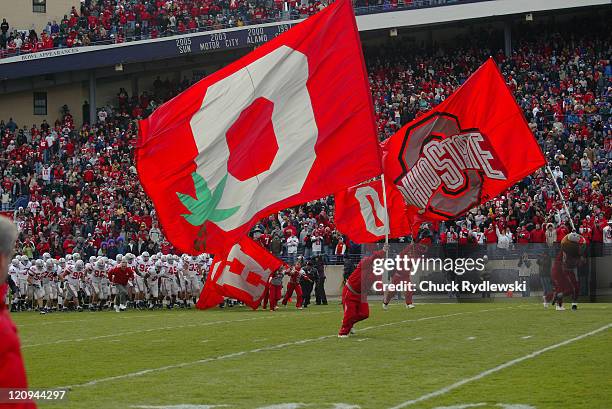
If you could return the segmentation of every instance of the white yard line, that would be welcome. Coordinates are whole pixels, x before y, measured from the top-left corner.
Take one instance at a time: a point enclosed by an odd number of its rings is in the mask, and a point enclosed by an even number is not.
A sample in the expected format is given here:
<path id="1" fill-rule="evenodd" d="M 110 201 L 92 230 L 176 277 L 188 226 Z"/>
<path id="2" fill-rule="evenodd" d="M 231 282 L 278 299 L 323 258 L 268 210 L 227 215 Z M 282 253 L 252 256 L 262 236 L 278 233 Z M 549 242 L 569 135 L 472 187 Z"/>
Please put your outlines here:
<path id="1" fill-rule="evenodd" d="M 415 399 L 409 400 L 392 407 L 391 409 L 400 409 L 446 394 L 471 382 L 476 381 L 502 370 L 527 360 L 535 358 L 544 353 L 561 347 L 570 344 L 612 328 L 612 322 L 599 328 L 575 337 L 550 346 L 544 348 L 523 356 L 509 361 L 480 373 L 474 376 L 466 378 L 440 389 L 421 396 Z"/>
<path id="2" fill-rule="evenodd" d="M 102 339 L 118 337 L 126 335 L 131 335 L 143 333 L 149 333 L 159 331 L 163 331 L 187 328 L 199 327 L 222 324 L 252 321 L 257 320 L 290 317 L 286 314 L 282 315 L 268 315 L 242 319 L 230 320 L 209 321 L 195 324 L 188 324 L 176 326 L 169 326 L 139 330 L 115 333 L 97 336 L 86 338 L 64 339 L 48 342 L 32 344 L 25 344 L 20 347 L 24 348 L 28 348 L 52 345 L 74 342 L 92 341 Z M 337 311 L 324 311 L 305 314 L 297 314 L 293 316 L 299 316 L 306 317 L 314 315 L 329 314 Z"/>
<path id="3" fill-rule="evenodd" d="M 279 344 L 248 350 L 240 351 L 228 354 L 187 362 L 146 369 L 125 374 L 96 379 L 83 383 L 59 387 L 55 389 L 71 389 L 79 387 L 83 387 L 94 386 L 100 383 L 132 378 L 147 375 L 152 373 L 198 365 L 239 357 L 260 352 L 282 349 L 287 347 L 301 345 L 337 337 L 336 334 L 322 336 Z M 490 309 L 474 311 L 469 311 L 457 313 L 403 320 L 394 322 L 376 325 L 360 329 L 359 332 L 412 322 L 417 322 L 435 319 L 439 319 L 451 317 L 511 308 L 513 307 L 505 307 L 507 308 Z"/>

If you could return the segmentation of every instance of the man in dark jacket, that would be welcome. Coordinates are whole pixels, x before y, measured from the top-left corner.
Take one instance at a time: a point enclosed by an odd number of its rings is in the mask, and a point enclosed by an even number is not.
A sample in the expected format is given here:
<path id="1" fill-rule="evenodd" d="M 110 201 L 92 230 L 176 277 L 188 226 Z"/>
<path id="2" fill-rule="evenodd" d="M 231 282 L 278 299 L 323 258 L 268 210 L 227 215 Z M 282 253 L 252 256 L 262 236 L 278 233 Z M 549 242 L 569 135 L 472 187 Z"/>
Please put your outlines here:
<path id="1" fill-rule="evenodd" d="M 324 304 L 322 305 L 327 305 L 327 301 L 325 289 L 325 281 L 326 279 L 324 265 L 322 256 L 320 256 L 315 258 L 314 262 L 314 266 L 318 273 L 318 278 L 316 282 L 315 290 L 316 304 L 319 305 Z"/>
<path id="2" fill-rule="evenodd" d="M 304 300 L 303 303 L 303 307 L 307 308 L 310 303 L 311 295 L 313 289 L 314 283 L 318 282 L 318 272 L 311 261 L 309 260 L 304 268 L 304 275 L 300 278 L 300 283 L 302 290 Z"/>

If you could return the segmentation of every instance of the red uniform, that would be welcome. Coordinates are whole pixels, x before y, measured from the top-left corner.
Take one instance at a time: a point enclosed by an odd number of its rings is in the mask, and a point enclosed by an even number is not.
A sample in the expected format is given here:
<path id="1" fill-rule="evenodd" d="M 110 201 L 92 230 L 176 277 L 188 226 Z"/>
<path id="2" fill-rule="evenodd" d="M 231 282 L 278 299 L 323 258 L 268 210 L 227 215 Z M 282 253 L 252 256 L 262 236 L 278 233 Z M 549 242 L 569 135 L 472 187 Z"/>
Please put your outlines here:
<path id="1" fill-rule="evenodd" d="M 343 289 L 342 296 L 342 302 L 344 309 L 344 315 L 341 327 L 339 333 L 340 337 L 348 335 L 355 324 L 360 321 L 367 319 L 369 316 L 369 306 L 367 302 L 367 294 L 361 290 L 367 288 L 370 281 L 374 281 L 376 278 L 373 273 L 373 263 L 375 259 L 385 257 L 385 251 L 377 251 L 372 255 L 361 260 L 357 267 L 349 277 Z M 367 273 L 366 282 L 366 286 L 362 286 L 362 277 Z"/>
<path id="2" fill-rule="evenodd" d="M 294 289 L 296 293 L 297 299 L 296 307 L 301 309 L 303 300 L 301 286 L 299 282 L 302 274 L 301 266 L 297 265 L 290 268 L 285 274 L 289 276 L 290 278 L 285 295 L 282 302 L 283 305 L 287 305 L 289 298 L 293 295 Z"/>
<path id="3" fill-rule="evenodd" d="M 576 276 L 575 268 L 568 268 L 565 264 L 563 258 L 563 252 L 561 251 L 556 257 L 552 267 L 551 275 L 555 296 L 556 294 L 557 299 L 562 299 L 563 296 L 571 296 L 573 300 L 576 300 L 579 294 L 579 283 Z"/>
<path id="4" fill-rule="evenodd" d="M 13 389 L 20 388 L 28 389 L 26 374 L 21 354 L 19 338 L 17 334 L 17 330 L 8 313 L 4 301 L 7 288 L 7 284 L 0 285 L 0 388 L 9 388 Z M 31 402 L 24 402 L 15 404 L 0 404 L 0 408 L 4 407 L 14 409 L 36 409 L 35 403 Z"/>
<path id="5" fill-rule="evenodd" d="M 269 297 L 270 306 L 270 310 L 276 310 L 278 301 L 281 299 L 282 285 L 282 280 L 283 274 L 281 271 L 277 271 L 270 276 L 270 283 L 266 292 L 266 298 L 264 301 L 264 310 L 266 307 L 266 302 Z"/>

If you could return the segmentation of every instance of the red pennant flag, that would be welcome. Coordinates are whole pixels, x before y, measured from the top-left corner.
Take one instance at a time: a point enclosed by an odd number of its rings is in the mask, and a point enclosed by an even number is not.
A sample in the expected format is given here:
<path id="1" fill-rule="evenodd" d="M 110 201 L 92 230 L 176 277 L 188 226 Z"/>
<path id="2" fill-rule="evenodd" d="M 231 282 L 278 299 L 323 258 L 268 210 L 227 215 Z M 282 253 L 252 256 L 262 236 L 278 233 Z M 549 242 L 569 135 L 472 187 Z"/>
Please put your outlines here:
<path id="1" fill-rule="evenodd" d="M 218 276 L 223 267 L 224 258 L 215 256 L 212 263 L 203 289 L 197 302 L 196 307 L 199 309 L 208 309 L 219 305 L 224 301 L 223 290 L 215 283 Z"/>
<path id="2" fill-rule="evenodd" d="M 338 230 L 349 237 L 353 241 L 359 243 L 375 242 L 384 238 L 387 231 L 391 238 L 406 236 L 412 231 L 407 212 L 407 207 L 401 194 L 394 185 L 386 183 L 386 191 L 389 222 L 389 226 L 384 225 L 385 220 L 382 181 L 378 180 L 372 182 L 361 184 L 335 194 L 335 223 Z"/>
<path id="3" fill-rule="evenodd" d="M 224 296 L 242 301 L 255 310 L 259 307 L 268 283 L 269 276 L 284 263 L 251 239 L 245 236 L 238 244 L 232 246 L 228 254 L 223 257 L 215 257 L 216 261 L 211 267 L 211 271 L 196 307 L 203 309 L 209 308 L 219 304 Z"/>
<path id="4" fill-rule="evenodd" d="M 253 51 L 246 56 L 204 79 L 160 107 L 148 118 L 140 122 L 136 156 L 139 177 L 146 192 L 152 199 L 166 236 L 179 251 L 194 254 L 204 252 L 218 253 L 237 242 L 258 219 L 283 209 L 328 195 L 382 173 L 371 98 L 356 24 L 350 1 L 341 0 Z"/>
<path id="5" fill-rule="evenodd" d="M 383 145 L 383 165 L 386 178 L 395 184 L 409 206 L 409 211 L 417 210 L 424 220 L 446 220 L 456 218 L 475 206 L 490 199 L 545 164 L 545 159 L 524 118 L 523 114 L 506 85 L 493 59 L 489 59 L 454 93 L 442 103 L 425 115 L 416 119 L 402 128 Z"/>

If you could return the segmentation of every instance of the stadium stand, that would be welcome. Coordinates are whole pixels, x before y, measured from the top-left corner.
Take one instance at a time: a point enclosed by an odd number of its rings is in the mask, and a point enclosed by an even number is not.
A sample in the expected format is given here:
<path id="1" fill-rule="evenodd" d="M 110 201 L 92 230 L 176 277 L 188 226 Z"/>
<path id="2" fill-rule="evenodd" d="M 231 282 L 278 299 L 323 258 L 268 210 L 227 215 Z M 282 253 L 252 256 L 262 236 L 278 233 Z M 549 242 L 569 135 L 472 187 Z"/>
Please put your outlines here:
<path id="1" fill-rule="evenodd" d="M 612 167 L 612 76 L 610 32 L 604 21 L 550 27 L 544 31 L 519 28 L 513 55 L 506 57 L 502 51 L 490 48 L 487 33 L 455 41 L 462 47 L 400 47 L 392 44 L 365 50 L 380 139 L 384 140 L 406 123 L 439 103 L 455 89 L 490 55 L 494 56 L 517 99 L 562 188 L 576 226 L 589 241 L 600 246 L 612 239 L 604 237 L 604 229 L 612 216 L 612 198 L 610 174 Z M 130 96 L 125 89 L 119 90 L 114 106 L 100 109 L 94 124 L 76 125 L 67 106 L 54 124 L 17 124 L 10 117 L 0 120 L 0 171 L 2 178 L 0 193 L 2 210 L 12 212 L 20 230 L 17 252 L 34 259 L 47 251 L 56 258 L 78 251 L 84 256 L 125 254 L 128 246 L 133 253 L 174 252 L 158 227 L 153 208 L 139 184 L 133 161 L 137 119 L 148 115 L 161 103 L 190 85 L 188 80 L 178 83 L 158 79 L 150 91 Z M 557 242 L 569 228 L 568 217 L 549 177 L 541 170 L 494 199 L 455 222 L 423 226 L 415 239 L 444 244 L 496 245 L 503 232 L 515 244 Z M 333 226 L 333 201 L 331 197 L 285 211 L 261 221 L 253 230 L 256 238 L 277 255 L 288 257 L 286 239 L 294 234 L 300 240 L 298 254 L 314 255 L 319 244 L 328 262 L 342 262 L 341 253 L 358 253 L 360 248 L 347 242 Z M 84 2 L 87 13 L 105 14 L 98 4 Z M 106 7 L 117 7 L 116 2 L 101 2 Z M 179 7 L 185 17 L 190 13 L 188 8 Z"/>
<path id="2" fill-rule="evenodd" d="M 143 40 L 188 33 L 199 32 L 277 21 L 295 20 L 305 18 L 315 13 L 327 5 L 329 1 L 309 0 L 293 1 L 275 0 L 206 0 L 174 0 L 170 1 L 154 0 L 135 1 L 115 0 L 100 1 L 86 0 L 81 2 L 80 10 L 73 6 L 60 20 L 49 21 L 41 32 L 32 29 L 26 33 L 10 26 L 10 22 L 3 18 L 0 35 L 0 58 L 52 49 L 118 43 L 130 41 Z M 357 14 L 363 14 L 455 4 L 467 0 L 356 0 L 354 3 Z"/>

